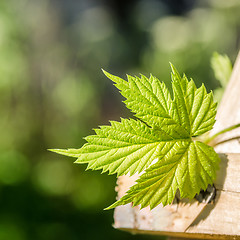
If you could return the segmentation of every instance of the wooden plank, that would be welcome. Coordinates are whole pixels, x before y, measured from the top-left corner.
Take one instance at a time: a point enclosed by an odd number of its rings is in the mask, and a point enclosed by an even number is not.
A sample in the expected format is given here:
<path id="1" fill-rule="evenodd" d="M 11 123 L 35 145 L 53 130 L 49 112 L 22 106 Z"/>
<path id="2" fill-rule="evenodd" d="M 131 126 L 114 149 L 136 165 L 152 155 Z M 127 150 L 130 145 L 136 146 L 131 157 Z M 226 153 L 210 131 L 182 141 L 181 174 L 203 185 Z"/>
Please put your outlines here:
<path id="1" fill-rule="evenodd" d="M 215 181 L 215 187 L 219 190 L 221 190 L 240 193 L 240 173 L 239 175 L 240 169 L 240 154 L 233 153 L 229 153 L 227 154 L 219 154 L 220 158 L 221 158 L 220 169 L 217 173 L 217 178 Z"/>
<path id="2" fill-rule="evenodd" d="M 133 229 L 134 233 L 139 233 L 143 231 L 147 233 L 151 232 L 167 234 L 176 233 L 191 233 L 190 238 L 195 234 L 217 235 L 215 239 L 219 239 L 218 234 L 228 235 L 227 239 L 231 236 L 237 236 L 240 232 L 240 176 L 239 172 L 240 162 L 240 154 L 220 154 L 221 164 L 218 176 L 215 182 L 217 193 L 215 204 L 211 204 L 199 203 L 198 201 L 194 200 L 189 203 L 185 201 L 164 207 L 160 205 L 151 211 L 147 208 L 140 210 L 138 206 L 133 208 L 130 203 L 124 206 L 117 207 L 114 214 L 115 222 L 114 227 L 120 229 Z M 124 195 L 124 194 L 135 181 L 138 175 L 131 177 L 124 176 L 119 178 L 118 182 L 121 186 L 125 186 L 119 192 L 118 198 Z"/>
<path id="3" fill-rule="evenodd" d="M 239 53 L 232 73 L 230 81 L 225 91 L 221 102 L 219 106 L 216 118 L 216 122 L 212 131 L 211 132 L 212 135 L 226 128 L 236 124 L 240 123 L 240 53 Z M 240 135 L 240 128 L 231 131 L 219 136 L 215 142 L 222 143 L 216 146 L 215 150 L 220 153 L 240 153 L 240 141 L 239 143 Z M 231 139 L 231 141 L 225 141 Z"/>
<path id="4" fill-rule="evenodd" d="M 187 230 L 187 232 L 192 233 L 217 234 L 227 235 L 239 235 L 240 231 L 240 197 L 239 193 L 224 191 L 217 191 L 216 202 L 214 205 L 208 204 L 198 217 L 195 220 Z"/>
<path id="5" fill-rule="evenodd" d="M 114 224 L 115 228 L 136 228 L 138 227 L 134 225 L 136 224 L 134 210 L 131 206 L 120 206 L 114 209 L 114 218 L 115 222 Z M 118 192 L 118 198 L 122 197 L 129 188 L 134 184 L 136 179 L 137 179 L 138 175 L 135 175 L 131 177 L 127 176 L 123 176 L 119 177 L 117 181 L 117 185 L 115 190 Z"/>
<path id="6" fill-rule="evenodd" d="M 180 237 L 179 237 L 168 237 L 167 240 L 186 240 L 185 236 L 184 238 Z M 196 239 L 198 238 L 187 238 L 187 240 L 197 240 L 200 238 Z M 201 239 L 207 239 L 205 235 L 204 234 L 205 238 L 201 237 Z"/>
<path id="7" fill-rule="evenodd" d="M 168 236 L 177 237 L 177 239 L 191 239 L 197 239 L 222 240 L 240 240 L 239 236 L 230 236 L 218 234 L 217 235 L 207 234 L 203 234 L 199 233 L 199 234 L 192 233 L 174 232 L 166 232 L 160 231 L 162 232 L 156 231 L 150 231 L 152 230 L 146 231 L 140 230 L 136 231 L 135 229 L 118 229 L 120 230 L 129 232 L 133 234 L 156 235 Z"/>

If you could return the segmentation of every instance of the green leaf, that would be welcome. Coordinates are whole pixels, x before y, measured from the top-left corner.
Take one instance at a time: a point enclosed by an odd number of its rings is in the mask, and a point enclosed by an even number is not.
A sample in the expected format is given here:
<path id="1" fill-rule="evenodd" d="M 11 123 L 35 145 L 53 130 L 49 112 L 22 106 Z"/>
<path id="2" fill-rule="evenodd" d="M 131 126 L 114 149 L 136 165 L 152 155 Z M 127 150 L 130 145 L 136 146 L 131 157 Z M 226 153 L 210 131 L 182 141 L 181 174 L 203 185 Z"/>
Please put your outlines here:
<path id="1" fill-rule="evenodd" d="M 177 189 L 179 189 L 181 197 L 193 198 L 201 189 L 206 189 L 209 183 L 210 185 L 216 176 L 216 169 L 218 169 L 219 158 L 213 148 L 204 144 L 204 143 L 196 141 L 196 142 L 183 141 L 176 145 L 177 151 L 167 155 L 160 161 L 148 168 L 144 174 L 137 180 L 137 184 L 132 186 L 125 196 L 106 209 L 109 209 L 132 202 L 134 206 L 141 204 L 141 208 L 148 206 L 152 209 L 161 203 L 165 206 L 173 201 Z"/>
<path id="2" fill-rule="evenodd" d="M 135 116 L 142 120 L 152 127 L 160 127 L 164 131 L 174 138 L 178 138 L 189 137 L 189 133 L 183 128 L 179 122 L 172 117 L 172 113 L 173 103 L 170 93 L 163 82 L 161 82 L 156 78 L 151 75 L 149 79 L 142 75 L 141 74 L 141 78 L 136 77 L 128 76 L 128 82 L 118 77 L 112 75 L 104 71 L 105 75 L 114 82 L 116 86 L 120 91 L 122 95 L 126 98 L 125 103 L 128 109 L 135 113 Z"/>
<path id="3" fill-rule="evenodd" d="M 213 102 L 213 96 L 211 91 L 208 95 L 205 88 L 203 84 L 200 88 L 197 88 L 195 84 L 192 79 L 189 82 L 185 74 L 182 79 L 179 74 L 173 65 L 171 65 L 172 69 L 172 84 L 174 95 L 174 104 L 175 108 L 174 109 L 175 113 L 174 116 L 177 121 L 180 122 L 183 127 L 188 130 L 191 136 L 197 136 L 202 134 L 210 130 L 213 126 L 215 122 L 215 119 L 217 103 Z"/>
<path id="4" fill-rule="evenodd" d="M 57 153 L 78 158 L 76 163 L 88 163 L 88 169 L 99 170 L 100 168 L 104 172 L 109 171 L 110 175 L 116 173 L 119 175 L 130 173 L 130 175 L 141 172 L 151 164 L 153 160 L 163 158 L 174 146 L 177 142 L 183 139 L 173 139 L 160 129 L 156 128 L 150 128 L 144 123 L 138 120 L 129 119 L 121 119 L 121 123 L 112 121 L 110 126 L 101 126 L 100 129 L 95 129 L 96 135 L 86 137 L 87 143 L 79 150 L 74 149 L 64 150 L 53 150 Z"/>
<path id="5" fill-rule="evenodd" d="M 222 87 L 226 87 L 227 84 L 230 78 L 232 71 L 232 65 L 230 60 L 227 55 L 222 55 L 216 52 L 215 51 L 211 59 L 211 65 L 214 72 L 215 78 L 220 82 Z"/>
<path id="6" fill-rule="evenodd" d="M 221 99 L 227 84 L 230 78 L 232 71 L 232 65 L 230 59 L 225 55 L 220 55 L 219 53 L 215 52 L 214 53 L 211 59 L 211 66 L 213 70 L 215 77 L 220 83 L 221 86 L 218 88 L 214 90 L 214 99 L 218 101 L 218 103 Z"/>
<path id="7" fill-rule="evenodd" d="M 152 76 L 148 78 L 142 75 L 138 77 L 127 76 L 127 81 L 104 71 L 105 75 L 112 80 L 125 98 L 125 104 L 135 115 L 139 119 L 121 119 L 121 122 L 112 121 L 110 126 L 102 126 L 95 130 L 96 134 L 85 138 L 87 142 L 81 149 L 53 150 L 57 153 L 77 158 L 76 163 L 88 163 L 88 169 L 107 171 L 111 174 L 123 175 L 143 172 L 135 185 L 118 201 L 108 208 L 132 202 L 134 206 L 140 204 L 142 208 L 150 205 L 151 209 L 162 203 L 163 205 L 170 204 L 174 198 L 178 188 L 182 197 L 192 198 L 202 189 L 206 189 L 214 180 L 220 159 L 213 149 L 202 142 L 194 141 L 192 137 L 196 137 L 210 130 L 215 122 L 216 108 L 212 93 L 207 93 L 204 84 L 198 89 L 191 78 L 190 82 L 184 74 L 182 78 L 171 63 L 172 73 L 172 80 L 173 98 L 163 82 Z"/>

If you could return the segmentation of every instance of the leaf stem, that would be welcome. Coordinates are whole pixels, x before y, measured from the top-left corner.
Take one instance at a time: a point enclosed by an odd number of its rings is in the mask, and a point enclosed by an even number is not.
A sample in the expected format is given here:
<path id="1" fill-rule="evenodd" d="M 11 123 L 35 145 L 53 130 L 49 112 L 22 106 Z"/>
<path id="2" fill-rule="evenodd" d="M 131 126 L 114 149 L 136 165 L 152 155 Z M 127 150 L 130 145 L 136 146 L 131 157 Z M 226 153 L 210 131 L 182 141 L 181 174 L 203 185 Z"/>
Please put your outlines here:
<path id="1" fill-rule="evenodd" d="M 237 128 L 240 127 L 240 123 L 237 124 L 232 126 L 231 126 L 218 132 L 205 140 L 204 143 L 208 144 L 210 142 L 216 138 L 218 136 L 222 134 Z"/>

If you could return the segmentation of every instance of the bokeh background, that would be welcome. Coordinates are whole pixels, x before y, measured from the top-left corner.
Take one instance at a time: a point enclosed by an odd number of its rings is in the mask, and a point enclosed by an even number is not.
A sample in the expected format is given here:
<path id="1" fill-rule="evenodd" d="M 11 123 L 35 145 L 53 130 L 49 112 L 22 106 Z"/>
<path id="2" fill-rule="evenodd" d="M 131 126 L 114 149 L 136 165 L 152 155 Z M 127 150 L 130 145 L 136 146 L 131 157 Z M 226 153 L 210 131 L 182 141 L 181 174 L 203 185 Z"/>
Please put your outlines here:
<path id="1" fill-rule="evenodd" d="M 194 79 L 199 86 L 203 81 L 208 89 L 216 89 L 220 84 L 215 78 L 210 66 L 210 59 L 214 51 L 227 54 L 233 62 L 240 47 L 240 0 L 232 0 L 122 0 L 0 0 L 0 7 L 0 221 L 0 240 L 8 239 L 12 240 L 111 239 L 161 239 L 165 238 L 133 235 L 112 229 L 113 211 L 102 211 L 115 200 L 115 188 L 116 177 L 98 172 L 85 171 L 85 166 L 73 164 L 73 160 L 47 151 L 50 148 L 79 148 L 84 142 L 83 137 L 93 133 L 92 129 L 103 124 L 108 124 L 108 120 L 118 120 L 131 115 L 122 102 L 122 98 L 112 84 L 101 72 L 101 68 L 122 77 L 126 74 L 151 73 L 168 84 L 170 80 L 169 60 L 179 69 Z"/>

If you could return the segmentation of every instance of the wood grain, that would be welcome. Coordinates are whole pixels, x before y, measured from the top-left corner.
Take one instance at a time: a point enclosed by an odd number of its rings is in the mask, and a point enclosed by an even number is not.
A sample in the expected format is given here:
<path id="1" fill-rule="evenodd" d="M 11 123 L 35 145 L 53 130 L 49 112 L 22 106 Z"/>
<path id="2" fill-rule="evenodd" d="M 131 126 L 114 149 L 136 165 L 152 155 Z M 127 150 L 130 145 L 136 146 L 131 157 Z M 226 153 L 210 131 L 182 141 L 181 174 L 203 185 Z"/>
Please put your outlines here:
<path id="1" fill-rule="evenodd" d="M 232 73 L 230 81 L 224 93 L 223 97 L 219 106 L 216 118 L 216 122 L 212 131 L 212 135 L 226 128 L 236 124 L 240 123 L 240 53 L 239 53 Z M 240 128 L 238 128 L 233 131 L 231 131 L 219 136 L 216 140 L 216 142 L 221 143 L 215 147 L 215 150 L 220 153 L 228 152 L 229 153 L 240 153 Z M 225 141 L 231 139 L 231 141 Z"/>

